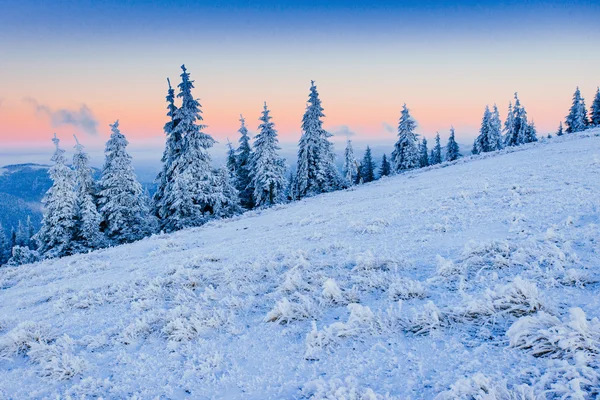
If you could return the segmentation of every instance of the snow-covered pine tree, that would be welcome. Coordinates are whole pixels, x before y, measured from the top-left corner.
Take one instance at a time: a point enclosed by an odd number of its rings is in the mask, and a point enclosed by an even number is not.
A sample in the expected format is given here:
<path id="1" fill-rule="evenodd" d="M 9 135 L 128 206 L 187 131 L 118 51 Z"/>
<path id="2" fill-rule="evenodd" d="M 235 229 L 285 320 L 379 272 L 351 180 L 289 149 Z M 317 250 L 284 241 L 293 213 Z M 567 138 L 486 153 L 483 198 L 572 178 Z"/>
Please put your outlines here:
<path id="1" fill-rule="evenodd" d="M 52 160 L 54 164 L 49 170 L 49 174 L 53 182 L 51 187 L 46 193 L 42 201 L 44 208 L 42 223 L 40 230 L 35 236 L 39 252 L 43 256 L 49 258 L 65 256 L 72 253 L 72 243 L 75 225 L 76 205 L 75 183 L 72 170 L 66 164 L 65 152 L 59 146 L 59 140 L 55 134 L 52 140 L 56 148 Z"/>
<path id="2" fill-rule="evenodd" d="M 515 128 L 515 115 L 513 107 L 511 102 L 509 102 L 507 117 L 504 124 L 504 146 L 514 146 L 518 145 L 518 139 L 517 132 Z"/>
<path id="3" fill-rule="evenodd" d="M 234 179 L 237 177 L 237 164 L 236 151 L 233 147 L 232 143 L 227 138 L 227 145 L 228 149 L 227 154 L 227 161 L 226 165 L 231 177 Z"/>
<path id="4" fill-rule="evenodd" d="M 356 175 L 354 184 L 356 185 L 363 184 L 364 182 L 362 175 L 362 166 L 360 162 L 356 161 L 356 169 L 357 173 Z"/>
<path id="5" fill-rule="evenodd" d="M 250 162 L 252 153 L 248 131 L 245 125 L 245 120 L 241 114 L 240 119 L 241 125 L 238 131 L 240 133 L 239 144 L 236 155 L 237 163 L 237 176 L 235 184 L 239 192 L 241 206 L 247 209 L 251 209 L 254 206 L 253 195 L 254 188 L 251 187 L 250 168 Z"/>
<path id="6" fill-rule="evenodd" d="M 352 141 L 348 138 L 346 145 L 344 157 L 344 161 L 343 170 L 344 177 L 348 186 L 351 186 L 355 184 L 355 180 L 357 173 L 357 162 L 354 153 L 352 145 Z"/>
<path id="7" fill-rule="evenodd" d="M 442 161 L 442 151 L 440 137 L 439 132 L 436 133 L 435 141 L 435 145 L 432 151 L 432 153 L 430 159 L 430 163 L 431 165 L 440 164 Z"/>
<path id="8" fill-rule="evenodd" d="M 163 220 L 163 230 L 171 231 L 203 224 L 212 217 L 218 194 L 218 184 L 216 175 L 211 166 L 211 158 L 208 150 L 214 145 L 215 141 L 210 135 L 203 132 L 205 126 L 200 123 L 203 119 L 201 115 L 201 105 L 193 96 L 191 91 L 194 87 L 186 68 L 182 65 L 181 82 L 178 86 L 181 92 L 176 96 L 182 99 L 181 105 L 175 112 L 176 125 L 170 134 L 182 137 L 182 142 L 180 154 L 172 163 L 172 189 L 166 193 L 165 202 L 169 210 L 167 216 Z"/>
<path id="9" fill-rule="evenodd" d="M 559 127 L 556 133 L 557 136 L 562 136 L 564 133 L 563 128 L 562 121 L 559 122 Z"/>
<path id="10" fill-rule="evenodd" d="M 114 124 L 110 125 L 112 133 L 105 147 L 105 160 L 99 185 L 99 197 L 98 202 L 103 220 L 101 227 L 106 236 L 112 243 L 119 244 L 138 240 L 149 234 L 147 219 L 149 213 L 143 198 L 143 190 L 137 179 L 131 162 L 131 158 L 126 149 L 128 142 L 119 129 L 119 123 L 117 120 Z"/>
<path id="11" fill-rule="evenodd" d="M 1 223 L 0 224 L 0 265 L 2 265 L 6 264 L 6 263 L 10 257 L 11 251 L 9 240 L 3 227 Z"/>
<path id="12" fill-rule="evenodd" d="M 530 122 L 532 123 L 527 123 L 524 135 L 524 143 L 529 143 L 538 141 L 537 136 L 537 131 L 535 127 L 535 125 L 533 121 Z"/>
<path id="13" fill-rule="evenodd" d="M 479 154 L 493 150 L 490 141 L 491 121 L 492 115 L 489 109 L 489 106 L 486 105 L 481 124 L 479 134 L 475 140 L 472 151 L 473 154 Z"/>
<path id="14" fill-rule="evenodd" d="M 221 167 L 217 173 L 217 181 L 218 185 L 217 189 L 216 201 L 214 207 L 214 217 L 219 218 L 228 218 L 240 213 L 241 213 L 242 209 L 240 205 L 239 194 L 238 190 L 235 187 L 232 182 L 231 175 L 229 168 Z"/>
<path id="15" fill-rule="evenodd" d="M 265 207 L 282 202 L 284 199 L 286 183 L 285 170 L 285 163 L 283 159 L 279 157 L 278 152 L 279 148 L 278 143 L 277 132 L 274 128 L 274 124 L 271 120 L 270 112 L 265 101 L 264 109 L 260 118 L 259 133 L 255 136 L 254 149 L 251 160 L 251 185 L 254 189 L 253 197 L 257 207 Z"/>
<path id="16" fill-rule="evenodd" d="M 418 141 L 415 133 L 416 123 L 410 115 L 409 110 L 404 103 L 399 122 L 398 131 L 398 140 L 392 153 L 392 160 L 395 172 L 399 173 L 419 166 L 419 156 Z"/>
<path id="17" fill-rule="evenodd" d="M 593 102 L 591 107 L 590 116 L 590 125 L 594 126 L 595 127 L 600 127 L 600 88 L 597 88 L 597 91 Z"/>
<path id="18" fill-rule="evenodd" d="M 489 132 L 488 132 L 490 151 L 499 150 L 503 148 L 502 133 L 502 123 L 499 114 L 498 108 L 496 104 L 494 104 L 493 109 L 491 113 L 490 120 Z"/>
<path id="19" fill-rule="evenodd" d="M 361 174 L 364 184 L 375 180 L 375 176 L 374 172 L 375 166 L 372 158 L 372 154 L 371 150 L 369 146 L 367 146 L 361 165 Z"/>
<path id="20" fill-rule="evenodd" d="M 74 135 L 76 143 L 73 161 L 77 198 L 76 222 L 73 239 L 75 248 L 79 251 L 84 251 L 103 247 L 106 243 L 100 228 L 102 221 L 102 217 L 98 211 L 97 204 L 97 188 L 93 178 L 92 169 L 89 165 L 89 158 L 88 154 L 84 152 L 84 146 L 80 144 L 76 136 Z"/>
<path id="21" fill-rule="evenodd" d="M 23 224 L 21 220 L 19 220 L 17 229 L 16 234 L 16 245 L 21 246 L 25 246 L 29 247 L 30 238 L 28 235 L 27 230 L 25 224 Z"/>
<path id="22" fill-rule="evenodd" d="M 30 249 L 34 250 L 38 247 L 36 243 L 33 239 L 35 234 L 35 228 L 32 221 L 30 216 L 28 216 L 26 220 L 25 229 L 27 233 L 28 240 L 28 244 L 27 245 Z"/>
<path id="23" fill-rule="evenodd" d="M 40 257 L 38 252 L 29 248 L 30 247 L 17 245 L 12 248 L 11 255 L 10 259 L 8 260 L 7 265 L 13 266 L 17 266 L 34 262 L 39 261 Z"/>
<path id="24" fill-rule="evenodd" d="M 589 123 L 587 116 L 587 111 L 584 100 L 580 92 L 579 87 L 577 87 L 575 92 L 573 96 L 573 102 L 565 121 L 566 129 L 566 133 L 573 133 L 582 131 L 586 129 Z"/>
<path id="25" fill-rule="evenodd" d="M 312 80 L 307 107 L 302 122 L 302 135 L 299 142 L 297 172 L 295 193 L 299 198 L 340 189 L 340 178 L 335 165 L 335 158 L 333 150 L 333 144 L 328 140 L 332 135 L 323 129 L 321 119 L 324 115 L 316 85 Z"/>
<path id="26" fill-rule="evenodd" d="M 453 127 L 451 127 L 450 132 L 450 134 L 447 146 L 446 153 L 446 161 L 452 161 L 456 160 L 462 156 L 462 155 L 459 150 L 459 147 L 455 139 L 455 132 Z"/>
<path id="27" fill-rule="evenodd" d="M 159 173 L 155 181 L 157 188 L 152 200 L 152 214 L 159 219 L 162 228 L 166 219 L 170 214 L 169 205 L 166 201 L 166 194 L 171 191 L 174 183 L 173 172 L 173 162 L 178 159 L 182 149 L 183 141 L 180 132 L 172 133 L 178 122 L 175 116 L 177 109 L 175 105 L 175 93 L 167 77 L 168 91 L 166 98 L 167 104 L 167 115 L 169 118 L 168 122 L 164 125 L 163 130 L 166 136 L 165 149 L 161 160 L 163 164 L 162 169 Z"/>
<path id="28" fill-rule="evenodd" d="M 387 158 L 386 154 L 383 154 L 382 161 L 379 173 L 379 177 L 388 176 L 391 174 L 391 166 Z"/>
<path id="29" fill-rule="evenodd" d="M 514 129 L 516 136 L 517 140 L 516 144 L 518 145 L 532 142 L 537 141 L 536 137 L 531 135 L 532 131 L 530 128 L 530 124 L 527 118 L 527 113 L 525 109 L 521 104 L 517 93 L 515 93 L 515 105 L 513 109 L 514 119 Z"/>
<path id="30" fill-rule="evenodd" d="M 420 152 L 419 163 L 421 168 L 426 167 L 430 165 L 430 163 L 426 138 L 423 138 L 423 139 L 420 145 Z"/>

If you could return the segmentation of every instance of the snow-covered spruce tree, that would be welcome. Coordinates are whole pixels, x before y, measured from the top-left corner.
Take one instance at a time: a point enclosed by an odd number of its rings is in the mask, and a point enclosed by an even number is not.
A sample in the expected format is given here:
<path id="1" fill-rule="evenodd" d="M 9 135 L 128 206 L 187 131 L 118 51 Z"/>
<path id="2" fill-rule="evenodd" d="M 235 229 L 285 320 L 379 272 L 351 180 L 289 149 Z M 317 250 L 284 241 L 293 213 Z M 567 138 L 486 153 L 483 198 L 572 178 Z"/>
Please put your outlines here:
<path id="1" fill-rule="evenodd" d="M 430 163 L 426 138 L 423 138 L 423 139 L 420 145 L 420 150 L 419 163 L 421 168 L 426 167 L 430 165 Z"/>
<path id="2" fill-rule="evenodd" d="M 435 141 L 435 145 L 432 151 L 432 153 L 430 159 L 430 163 L 431 165 L 440 164 L 442 161 L 442 151 L 440 137 L 439 132 L 436 133 Z"/>
<path id="3" fill-rule="evenodd" d="M 364 183 L 362 175 L 362 165 L 357 160 L 356 165 L 356 169 L 357 173 L 356 175 L 354 184 L 357 185 L 362 184 Z"/>
<path id="4" fill-rule="evenodd" d="M 456 160 L 462 156 L 462 155 L 459 150 L 459 147 L 455 139 L 455 132 L 453 127 L 451 127 L 450 132 L 450 134 L 446 150 L 446 161 L 452 161 Z"/>
<path id="5" fill-rule="evenodd" d="M 564 135 L 563 127 L 562 122 L 561 120 L 559 123 L 559 127 L 556 133 L 557 136 L 561 136 Z"/>
<path id="6" fill-rule="evenodd" d="M 98 211 L 97 204 L 97 189 L 93 178 L 92 169 L 89 165 L 89 158 L 88 154 L 84 152 L 84 146 L 80 144 L 76 136 L 74 135 L 76 141 L 75 152 L 73 159 L 73 167 L 74 171 L 77 197 L 76 222 L 74 233 L 74 246 L 79 252 L 102 247 L 106 244 L 100 228 L 102 217 Z"/>
<path id="7" fill-rule="evenodd" d="M 597 91 L 593 102 L 591 107 L 590 118 L 590 124 L 595 127 L 600 127 L 600 88 L 597 88 Z"/>
<path id="8" fill-rule="evenodd" d="M 580 92 L 579 87 L 577 87 L 575 92 L 573 96 L 573 102 L 565 121 L 566 127 L 566 133 L 573 133 L 582 131 L 586 129 L 589 124 L 587 116 L 587 111 L 584 100 Z"/>
<path id="9" fill-rule="evenodd" d="M 173 132 L 178 123 L 175 115 L 177 111 L 175 104 L 175 93 L 167 77 L 168 91 L 166 98 L 167 104 L 167 115 L 169 118 L 168 122 L 164 125 L 163 130 L 166 136 L 165 149 L 161 160 L 163 164 L 161 169 L 155 181 L 157 188 L 152 200 L 152 214 L 159 219 L 162 228 L 170 213 L 169 205 L 166 201 L 166 194 L 172 190 L 174 182 L 173 174 L 174 172 L 173 165 L 181 153 L 183 143 L 183 139 L 180 132 Z"/>
<path id="10" fill-rule="evenodd" d="M 361 174 L 364 184 L 375 180 L 375 176 L 374 172 L 375 166 L 372 158 L 372 154 L 371 150 L 369 146 L 367 146 L 361 165 Z"/>
<path id="11" fill-rule="evenodd" d="M 12 248 L 11 255 L 10 259 L 7 261 L 7 265 L 13 266 L 17 266 L 34 262 L 39 261 L 40 257 L 39 253 L 35 250 L 31 250 L 30 247 L 17 245 Z"/>
<path id="12" fill-rule="evenodd" d="M 1 223 L 0 226 L 0 265 L 4 265 L 8 260 L 10 257 L 11 249 L 9 240 L 3 227 Z"/>
<path id="13" fill-rule="evenodd" d="M 18 222 L 18 226 L 16 232 L 16 245 L 21 246 L 25 246 L 29 247 L 30 239 L 28 235 L 27 230 L 25 224 L 24 225 L 20 219 Z"/>
<path id="14" fill-rule="evenodd" d="M 72 243 L 75 226 L 75 220 L 77 203 L 75 191 L 75 184 L 73 172 L 66 164 L 65 152 L 59 146 L 59 140 L 55 134 L 52 140 L 56 148 L 52 158 L 53 166 L 48 170 L 53 183 L 42 201 L 44 208 L 42 223 L 40 230 L 35 236 L 38 246 L 39 253 L 46 258 L 61 257 L 72 253 Z"/>
<path id="15" fill-rule="evenodd" d="M 239 144 L 236 155 L 237 161 L 237 176 L 235 184 L 239 192 L 241 206 L 247 209 L 251 209 L 254 205 L 253 196 L 254 189 L 251 187 L 250 170 L 250 162 L 252 153 L 248 131 L 245 125 L 245 120 L 241 114 L 240 119 L 241 125 L 238 131 L 240 133 Z"/>
<path id="16" fill-rule="evenodd" d="M 216 175 L 211 166 L 211 158 L 208 150 L 214 145 L 215 141 L 210 135 L 203 132 L 205 126 L 200 123 L 202 120 L 200 103 L 194 98 L 191 91 L 194 87 L 186 68 L 182 65 L 181 82 L 178 86 L 181 92 L 176 96 L 182 99 L 181 105 L 175 112 L 176 125 L 170 134 L 183 137 L 180 154 L 172 163 L 172 189 L 166 193 L 165 200 L 168 210 L 168 214 L 163 220 L 163 230 L 172 231 L 188 227 L 198 226 L 204 223 L 213 216 L 218 194 L 218 184 Z"/>
<path id="17" fill-rule="evenodd" d="M 35 228 L 32 221 L 30 216 L 28 216 L 26 220 L 25 227 L 26 235 L 28 239 L 27 244 L 27 245 L 30 249 L 35 250 L 37 246 L 36 242 L 33 240 L 35 233 Z"/>
<path id="18" fill-rule="evenodd" d="M 392 153 L 392 160 L 395 172 L 401 172 L 419 167 L 419 154 L 417 137 L 414 131 L 416 127 L 416 123 L 410 115 L 409 110 L 404 103 L 399 122 L 398 131 L 398 140 Z"/>
<path id="19" fill-rule="evenodd" d="M 259 132 L 255 137 L 254 150 L 251 160 L 251 185 L 254 189 L 253 195 L 256 207 L 266 207 L 284 201 L 286 183 L 285 172 L 285 163 L 283 159 L 279 157 L 278 152 L 279 148 L 277 135 L 271 115 L 270 117 L 266 102 L 260 119 Z"/>
<path id="20" fill-rule="evenodd" d="M 498 108 L 496 104 L 494 104 L 490 119 L 490 125 L 488 134 L 489 140 L 489 144 L 491 151 L 499 150 L 503 148 L 502 133 L 502 123 L 499 114 Z"/>
<path id="21" fill-rule="evenodd" d="M 332 135 L 323 129 L 321 119 L 324 115 L 316 85 L 312 80 L 307 107 L 302 122 L 302 135 L 299 142 L 296 182 L 295 192 L 298 198 L 314 195 L 320 193 L 329 192 L 340 188 L 340 179 L 334 162 L 335 158 L 333 150 L 333 144 L 328 140 Z"/>
<path id="22" fill-rule="evenodd" d="M 105 160 L 99 185 L 99 197 L 98 201 L 102 218 L 101 229 L 111 243 L 118 244 L 139 240 L 149 234 L 147 220 L 149 213 L 143 198 L 143 192 L 142 187 L 138 181 L 131 163 L 131 158 L 126 149 L 128 142 L 119 129 L 119 123 L 117 120 L 114 124 L 110 125 L 112 132 L 105 148 Z"/>
<path id="23" fill-rule="evenodd" d="M 515 115 L 513 107 L 511 102 L 509 102 L 507 117 L 504 124 L 504 146 L 514 146 L 518 145 L 518 133 L 515 126 Z"/>
<path id="24" fill-rule="evenodd" d="M 227 153 L 227 160 L 226 165 L 231 177 L 234 179 L 237 177 L 237 163 L 236 152 L 228 138 L 227 143 L 228 150 Z"/>
<path id="25" fill-rule="evenodd" d="M 217 218 L 228 218 L 240 213 L 242 209 L 240 205 L 239 194 L 238 190 L 234 186 L 231 178 L 232 176 L 228 168 L 222 167 L 217 171 L 217 181 L 218 185 L 217 187 L 216 200 L 214 206 L 214 216 Z"/>
<path id="26" fill-rule="evenodd" d="M 383 154 L 382 161 L 379 173 L 379 177 L 388 176 L 391 174 L 391 166 L 387 158 L 386 154 Z"/>
<path id="27" fill-rule="evenodd" d="M 533 121 L 530 122 L 532 123 L 527 123 L 524 136 L 525 140 L 524 144 L 525 143 L 528 143 L 537 141 L 537 131 L 535 127 L 535 125 Z"/>
<path id="28" fill-rule="evenodd" d="M 492 115 L 489 109 L 489 106 L 486 105 L 480 128 L 479 134 L 475 140 L 472 152 L 474 154 L 480 154 L 485 152 L 489 152 L 495 150 L 492 146 L 490 142 L 491 121 Z"/>
<path id="29" fill-rule="evenodd" d="M 352 141 L 348 138 L 346 145 L 344 156 L 344 160 L 343 171 L 344 177 L 348 186 L 352 186 L 355 182 L 355 180 L 357 173 L 357 161 L 355 157 L 352 145 Z"/>
<path id="30" fill-rule="evenodd" d="M 521 104 L 519 99 L 517 93 L 515 93 L 515 105 L 513 109 L 514 117 L 514 128 L 517 140 L 516 144 L 518 145 L 538 141 L 534 130 L 532 130 L 527 118 L 527 113 L 525 109 Z"/>

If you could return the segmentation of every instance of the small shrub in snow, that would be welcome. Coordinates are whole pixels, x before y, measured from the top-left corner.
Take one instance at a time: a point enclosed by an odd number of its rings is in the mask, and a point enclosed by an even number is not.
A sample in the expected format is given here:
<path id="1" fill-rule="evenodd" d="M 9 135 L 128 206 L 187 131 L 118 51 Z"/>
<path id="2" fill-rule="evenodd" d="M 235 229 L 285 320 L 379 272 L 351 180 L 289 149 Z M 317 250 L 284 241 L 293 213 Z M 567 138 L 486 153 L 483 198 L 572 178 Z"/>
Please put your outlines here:
<path id="1" fill-rule="evenodd" d="M 265 317 L 265 322 L 276 322 L 280 324 L 285 324 L 294 321 L 308 319 L 315 315 L 316 311 L 316 308 L 312 301 L 308 296 L 296 293 L 291 302 L 287 297 L 285 297 L 277 302 L 272 310 Z"/>
<path id="2" fill-rule="evenodd" d="M 435 400 L 536 400 L 533 390 L 530 386 L 524 385 L 517 386 L 513 390 L 509 390 L 504 382 L 500 383 L 495 383 L 488 377 L 479 372 L 471 377 L 459 379 L 456 383 L 453 384 L 449 390 L 436 395 Z"/>
<path id="3" fill-rule="evenodd" d="M 423 306 L 423 310 L 414 314 L 406 319 L 405 324 L 405 330 L 418 335 L 426 335 L 447 325 L 447 317 L 431 300 Z"/>
<path id="4" fill-rule="evenodd" d="M 403 260 L 399 260 L 392 258 L 388 258 L 384 257 L 376 256 L 370 251 L 357 255 L 354 265 L 353 271 L 358 272 L 366 272 L 375 270 L 390 271 L 394 271 L 404 266 L 405 262 Z"/>
<path id="5" fill-rule="evenodd" d="M 386 227 L 390 225 L 389 221 L 381 218 L 377 218 L 370 221 L 353 222 L 350 224 L 356 233 L 363 234 L 375 234 L 382 233 Z"/>
<path id="6" fill-rule="evenodd" d="M 55 339 L 51 333 L 49 327 L 43 324 L 27 321 L 21 323 L 13 329 L 0 338 L 0 359 L 12 359 L 13 356 L 20 355 L 24 355 L 36 344 L 42 344 L 46 345 Z"/>
<path id="7" fill-rule="evenodd" d="M 318 400 L 377 400 L 390 399 L 390 397 L 377 394 L 371 389 L 359 387 L 357 381 L 350 376 L 343 380 L 334 378 L 327 381 L 320 379 L 309 382 L 303 386 L 301 394 L 303 399 Z"/>
<path id="8" fill-rule="evenodd" d="M 321 331 L 317 330 L 316 323 L 313 321 L 311 330 L 306 337 L 306 347 L 305 358 L 312 360 L 318 359 L 319 353 L 324 349 L 336 343 L 339 338 L 358 336 L 367 332 L 373 331 L 376 322 L 375 317 L 370 308 L 359 304 L 351 303 L 347 307 L 350 312 L 347 322 L 336 322 L 326 327 Z"/>
<path id="9" fill-rule="evenodd" d="M 566 286 L 584 287 L 591 284 L 597 283 L 598 279 L 596 279 L 588 270 L 569 268 L 571 269 L 567 269 L 559 279 L 560 283 Z"/>
<path id="10" fill-rule="evenodd" d="M 424 286 L 421 282 L 417 281 L 407 278 L 394 278 L 390 283 L 388 287 L 388 295 L 390 299 L 394 301 L 401 300 L 407 300 L 415 298 L 421 299 L 427 297 Z"/>
<path id="11" fill-rule="evenodd" d="M 203 309 L 198 306 L 194 309 L 190 309 L 184 306 L 180 306 L 173 310 L 166 319 L 167 321 L 162 331 L 169 341 L 178 342 L 190 341 L 205 333 L 213 330 L 222 328 L 228 325 L 230 316 L 224 310 L 210 309 Z"/>
<path id="12" fill-rule="evenodd" d="M 462 258 L 462 264 L 467 268 L 480 268 L 485 267 L 498 268 L 502 268 L 511 266 L 510 258 L 511 254 L 515 249 L 508 241 L 504 241 L 494 240 L 494 241 L 479 243 L 472 241 L 468 242 L 463 251 Z"/>
<path id="13" fill-rule="evenodd" d="M 507 332 L 510 346 L 524 350 L 536 357 L 544 356 L 562 358 L 567 355 L 572 355 L 580 351 L 596 354 L 600 353 L 600 322 L 595 318 L 589 322 L 584 312 L 579 308 L 571 308 L 568 321 L 561 321 L 556 317 L 541 311 L 535 315 L 523 317 L 516 321 Z"/>
<path id="14" fill-rule="evenodd" d="M 444 277 L 450 277 L 464 274 L 465 270 L 462 265 L 456 264 L 451 260 L 446 259 L 439 255 L 436 256 L 437 263 L 437 267 L 436 271 L 437 275 Z"/>
<path id="15" fill-rule="evenodd" d="M 589 400 L 598 398 L 600 394 L 600 375 L 598 372 L 598 365 L 590 366 L 590 357 L 582 352 L 574 353 L 573 360 L 552 360 L 543 375 L 536 380 L 535 386 L 538 391 L 545 393 L 547 397 L 563 399 Z"/>
<path id="16" fill-rule="evenodd" d="M 454 318 L 460 320 L 474 321 L 486 317 L 496 317 L 500 314 L 506 314 L 518 317 L 531 314 L 543 309 L 543 304 L 540 298 L 539 292 L 534 283 L 524 280 L 517 276 L 512 282 L 506 285 L 497 287 L 496 289 L 487 291 L 483 300 L 472 301 L 461 307 L 458 307 L 453 310 Z"/>
<path id="17" fill-rule="evenodd" d="M 321 294 L 323 299 L 327 302 L 334 304 L 347 304 L 344 294 L 337 284 L 334 279 L 328 278 L 323 284 L 323 289 Z"/>

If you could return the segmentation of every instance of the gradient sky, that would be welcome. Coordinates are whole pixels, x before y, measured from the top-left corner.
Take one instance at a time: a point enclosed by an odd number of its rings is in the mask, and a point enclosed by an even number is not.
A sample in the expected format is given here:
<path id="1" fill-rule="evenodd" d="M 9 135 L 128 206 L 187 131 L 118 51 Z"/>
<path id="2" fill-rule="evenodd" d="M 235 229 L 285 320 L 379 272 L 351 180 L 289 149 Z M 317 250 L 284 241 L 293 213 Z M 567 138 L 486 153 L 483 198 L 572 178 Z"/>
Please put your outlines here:
<path id="1" fill-rule="evenodd" d="M 194 93 L 201 101 L 208 130 L 218 141 L 237 140 L 239 113 L 243 113 L 252 131 L 256 129 L 263 101 L 267 100 L 283 144 L 297 142 L 311 78 L 316 81 L 327 117 L 324 126 L 342 140 L 348 135 L 360 143 L 393 143 L 401 105 L 406 102 L 419 125 L 418 132 L 431 139 L 437 130 L 445 138 L 451 124 L 456 128 L 458 141 L 468 143 L 475 137 L 485 105 L 498 103 L 502 119 L 515 90 L 541 133 L 553 132 L 567 113 L 574 88 L 579 85 L 589 106 L 600 80 L 600 3 L 596 1 L 422 1 L 306 0 L 284 5 L 271 1 L 0 1 L 0 156 L 7 165 L 11 154 L 42 154 L 49 159 L 52 132 L 57 132 L 68 150 L 75 143 L 71 136 L 75 132 L 91 151 L 100 151 L 110 132 L 108 124 L 118 118 L 133 150 L 158 160 L 164 141 L 166 77 L 178 84 L 181 64 L 185 63 L 197 85 Z"/>

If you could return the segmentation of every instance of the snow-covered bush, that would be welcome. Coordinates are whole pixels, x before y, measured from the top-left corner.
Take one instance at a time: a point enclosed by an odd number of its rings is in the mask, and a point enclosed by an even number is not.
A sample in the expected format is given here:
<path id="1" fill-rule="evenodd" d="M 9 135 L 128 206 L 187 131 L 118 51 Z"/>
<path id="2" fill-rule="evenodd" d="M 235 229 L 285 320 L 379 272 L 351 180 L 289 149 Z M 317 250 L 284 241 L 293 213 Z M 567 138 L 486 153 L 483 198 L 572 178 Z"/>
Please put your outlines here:
<path id="1" fill-rule="evenodd" d="M 404 329 L 409 332 L 419 335 L 426 335 L 447 325 L 448 321 L 447 315 L 438 308 L 432 301 L 428 301 L 423 307 L 422 311 L 414 313 L 406 319 Z"/>
<path id="2" fill-rule="evenodd" d="M 425 289 L 422 283 L 408 278 L 398 277 L 390 281 L 388 288 L 388 295 L 390 299 L 394 301 L 401 300 L 408 300 L 413 298 L 417 298 L 421 299 L 427 297 Z"/>
<path id="3" fill-rule="evenodd" d="M 495 290 L 487 290 L 483 299 L 470 301 L 463 305 L 452 309 L 451 313 L 453 319 L 460 322 L 481 320 L 481 318 L 490 317 L 496 318 L 500 315 L 510 315 L 515 317 L 519 317 L 532 314 L 543 309 L 543 304 L 538 290 L 534 283 L 524 280 L 517 276 L 512 282 L 505 285 L 496 287 Z"/>
<path id="4" fill-rule="evenodd" d="M 180 306 L 172 310 L 166 318 L 166 323 L 161 332 L 166 336 L 169 341 L 176 342 L 183 342 L 192 340 L 201 335 L 208 332 L 225 327 L 230 324 L 230 316 L 226 311 L 217 309 L 205 309 L 198 306 L 194 309 L 184 306 Z"/>
<path id="5" fill-rule="evenodd" d="M 40 256 L 38 252 L 34 250 L 29 249 L 29 247 L 25 246 L 14 246 L 12 249 L 12 257 L 8 260 L 7 265 L 12 266 L 18 266 L 35 262 L 40 260 Z"/>
<path id="6" fill-rule="evenodd" d="M 529 385 L 520 385 L 510 390 L 507 387 L 505 382 L 495 382 L 490 378 L 481 373 L 477 373 L 471 377 L 459 379 L 456 383 L 452 384 L 450 389 L 439 394 L 435 398 L 435 400 L 536 400 L 533 390 Z"/>
<path id="7" fill-rule="evenodd" d="M 591 284 L 598 282 L 598 279 L 594 277 L 590 271 L 582 269 L 578 269 L 570 268 L 565 271 L 559 279 L 559 282 L 563 285 L 567 286 L 584 287 Z"/>
<path id="8" fill-rule="evenodd" d="M 370 308 L 359 304 L 351 303 L 347 307 L 350 312 L 347 322 L 336 322 L 326 327 L 322 331 L 317 330 L 316 324 L 313 320 L 312 331 L 308 333 L 306 339 L 306 346 L 305 359 L 318 359 L 318 354 L 324 349 L 336 343 L 341 338 L 359 336 L 364 333 L 374 331 L 376 323 L 375 317 Z"/>
<path id="9" fill-rule="evenodd" d="M 507 332 L 510 346 L 524 350 L 536 357 L 544 356 L 562 358 L 568 355 L 572 355 L 579 351 L 596 354 L 600 354 L 600 322 L 595 318 L 590 321 L 587 320 L 584 311 L 579 308 L 571 308 L 569 314 L 569 321 L 561 321 L 556 317 L 542 311 L 532 316 L 522 317 L 513 324 Z"/>
<path id="10" fill-rule="evenodd" d="M 42 344 L 47 345 L 56 339 L 51 333 L 50 328 L 46 325 L 29 321 L 21 323 L 10 331 L 0 338 L 0 359 L 12 359 L 13 356 L 27 354 L 34 344 Z"/>
<path id="11" fill-rule="evenodd" d="M 382 233 L 386 227 L 390 225 L 389 221 L 381 218 L 377 218 L 369 221 L 356 221 L 349 223 L 356 233 L 363 234 L 375 234 Z"/>
<path id="12" fill-rule="evenodd" d="M 74 341 L 68 335 L 64 335 L 52 343 L 32 343 L 31 348 L 27 354 L 31 361 L 40 365 L 40 376 L 54 380 L 67 380 L 81 374 L 87 368 L 87 362 L 81 357 L 73 354 Z"/>
<path id="13" fill-rule="evenodd" d="M 343 380 L 336 378 L 331 379 L 327 381 L 322 379 L 314 380 L 309 382 L 302 387 L 301 395 L 303 399 L 316 400 L 375 400 L 392 399 L 388 396 L 383 396 L 376 393 L 370 388 L 364 388 L 359 386 L 357 381 L 352 377 L 348 377 Z"/>
<path id="14" fill-rule="evenodd" d="M 479 243 L 474 241 L 471 241 L 466 244 L 463 250 L 462 261 L 463 266 L 467 269 L 478 269 L 486 267 L 491 268 L 503 268 L 512 266 L 510 258 L 511 254 L 517 249 L 507 241 L 494 240 L 492 241 Z"/>
<path id="15" fill-rule="evenodd" d="M 277 302 L 271 311 L 269 311 L 265 317 L 265 322 L 276 322 L 280 324 L 284 324 L 313 317 L 316 313 L 316 307 L 311 299 L 307 296 L 296 292 L 291 301 L 286 297 Z"/>
<path id="16" fill-rule="evenodd" d="M 546 393 L 548 397 L 563 399 L 589 400 L 598 398 L 600 394 L 600 375 L 598 371 L 598 364 L 590 365 L 590 357 L 582 352 L 576 352 L 572 360 L 551 360 L 543 375 L 537 378 L 534 385 L 537 391 Z"/>
<path id="17" fill-rule="evenodd" d="M 462 264 L 456 264 L 451 260 L 446 259 L 438 254 L 436 257 L 437 265 L 436 272 L 438 276 L 445 277 L 450 277 L 464 274 L 465 270 Z"/>
<path id="18" fill-rule="evenodd" d="M 334 279 L 330 278 L 323 283 L 323 289 L 321 294 L 323 299 L 327 302 L 334 304 L 343 304 L 347 303 L 344 294 Z"/>

